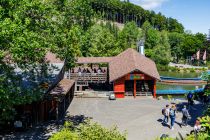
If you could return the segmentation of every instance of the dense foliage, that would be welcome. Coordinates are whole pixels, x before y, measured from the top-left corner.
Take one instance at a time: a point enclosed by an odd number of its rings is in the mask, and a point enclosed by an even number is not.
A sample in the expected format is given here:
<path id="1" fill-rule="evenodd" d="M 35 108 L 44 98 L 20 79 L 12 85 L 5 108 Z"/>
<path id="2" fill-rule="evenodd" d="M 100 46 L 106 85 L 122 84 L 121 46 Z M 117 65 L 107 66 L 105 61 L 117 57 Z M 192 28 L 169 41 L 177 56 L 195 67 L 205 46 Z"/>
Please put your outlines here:
<path id="1" fill-rule="evenodd" d="M 116 127 L 109 129 L 105 128 L 100 125 L 96 123 L 92 123 L 88 122 L 83 124 L 82 124 L 75 128 L 73 127 L 72 129 L 71 125 L 68 125 L 71 123 L 66 123 L 63 129 L 59 132 L 58 132 L 51 136 L 50 140 L 62 140 L 66 139 L 71 140 L 103 140 L 101 139 L 108 140 L 126 140 L 126 135 L 125 133 L 121 134 L 117 129 Z"/>
<path id="2" fill-rule="evenodd" d="M 160 31 L 165 30 L 172 32 L 177 32 L 182 33 L 184 32 L 184 28 L 182 24 L 181 24 L 175 19 L 166 17 L 160 13 L 157 14 L 153 11 L 144 10 L 142 7 L 138 6 L 133 4 L 128 1 L 112 0 L 91 0 L 91 3 L 94 10 L 103 20 L 108 20 L 115 21 L 119 23 L 125 23 L 133 21 L 134 22 L 139 26 L 137 27 L 141 27 L 145 21 L 149 21 L 152 26 Z"/>
<path id="3" fill-rule="evenodd" d="M 38 0 L 35 1 L 27 0 L 18 1 L 14 0 L 2 0 L 0 4 L 0 63 L 0 124 L 13 119 L 15 115 L 14 107 L 21 104 L 27 104 L 42 99 L 44 96 L 44 90 L 40 86 L 43 82 L 48 82 L 49 70 L 48 64 L 44 61 L 44 57 L 47 51 L 51 51 L 59 55 L 63 59 L 67 60 L 67 66 L 71 66 L 74 62 L 74 58 L 78 53 L 79 48 L 77 48 L 78 38 L 81 32 L 84 32 L 88 27 L 92 25 L 92 18 L 94 14 L 88 1 L 79 0 L 66 2 L 57 0 L 52 1 Z M 25 81 L 31 82 L 29 86 L 26 86 Z M 84 7 L 81 9 L 77 7 Z M 80 17 L 84 14 L 83 18 Z"/>
<path id="4" fill-rule="evenodd" d="M 145 48 L 146 56 L 150 57 L 159 65 L 167 65 L 170 61 L 179 62 L 185 60 L 187 56 L 194 54 L 200 49 L 207 49 L 205 35 L 199 33 L 197 34 L 185 33 L 183 26 L 174 19 L 166 17 L 159 13 L 159 14 L 145 10 L 140 7 L 127 2 L 121 2 L 118 0 L 72 0 L 65 1 L 55 0 L 23 0 L 19 1 L 13 0 L 0 0 L 0 83 L 0 123 L 10 120 L 14 117 L 14 106 L 21 104 L 26 104 L 43 98 L 43 90 L 39 88 L 40 84 L 47 81 L 48 73 L 48 65 L 43 59 L 47 51 L 51 51 L 57 54 L 60 58 L 65 59 L 67 63 L 67 67 L 73 67 L 76 56 L 111 56 L 116 55 L 128 48 L 136 48 L 138 40 L 145 38 Z M 20 68 L 24 74 L 33 85 L 29 88 L 24 88 L 22 76 L 17 74 L 14 68 Z M 35 81 L 40 78 L 44 79 L 38 83 Z M 117 23 L 113 23 L 112 21 L 124 24 L 119 26 Z"/>

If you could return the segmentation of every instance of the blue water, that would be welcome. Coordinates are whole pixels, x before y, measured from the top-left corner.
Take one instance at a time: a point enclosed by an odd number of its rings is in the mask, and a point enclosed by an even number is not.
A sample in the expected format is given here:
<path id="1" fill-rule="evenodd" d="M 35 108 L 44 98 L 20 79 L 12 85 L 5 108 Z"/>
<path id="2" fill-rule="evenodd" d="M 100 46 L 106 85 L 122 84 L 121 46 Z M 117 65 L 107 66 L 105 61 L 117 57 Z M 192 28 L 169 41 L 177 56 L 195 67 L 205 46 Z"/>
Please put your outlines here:
<path id="1" fill-rule="evenodd" d="M 190 92 L 198 92 L 202 91 L 205 85 L 174 85 L 174 84 L 172 85 L 160 83 L 157 83 L 157 94 L 159 94 L 163 95 L 170 94 L 176 95 L 177 94 L 186 94 Z M 159 72 L 161 76 L 161 79 L 168 80 L 202 80 L 198 77 L 200 77 L 201 73 L 187 73 L 171 72 Z"/>

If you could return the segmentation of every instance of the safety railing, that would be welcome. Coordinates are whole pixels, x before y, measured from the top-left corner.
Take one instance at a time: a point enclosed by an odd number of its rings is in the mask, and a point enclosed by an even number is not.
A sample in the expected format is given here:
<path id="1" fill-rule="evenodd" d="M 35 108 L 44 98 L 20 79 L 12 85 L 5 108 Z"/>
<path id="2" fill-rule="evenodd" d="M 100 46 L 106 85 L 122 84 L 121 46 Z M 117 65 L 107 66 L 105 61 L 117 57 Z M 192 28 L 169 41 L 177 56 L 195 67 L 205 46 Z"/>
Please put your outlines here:
<path id="1" fill-rule="evenodd" d="M 85 81 L 91 83 L 105 83 L 107 80 L 107 73 L 70 73 L 70 77 L 69 75 L 70 79 L 72 79 L 78 81 Z"/>

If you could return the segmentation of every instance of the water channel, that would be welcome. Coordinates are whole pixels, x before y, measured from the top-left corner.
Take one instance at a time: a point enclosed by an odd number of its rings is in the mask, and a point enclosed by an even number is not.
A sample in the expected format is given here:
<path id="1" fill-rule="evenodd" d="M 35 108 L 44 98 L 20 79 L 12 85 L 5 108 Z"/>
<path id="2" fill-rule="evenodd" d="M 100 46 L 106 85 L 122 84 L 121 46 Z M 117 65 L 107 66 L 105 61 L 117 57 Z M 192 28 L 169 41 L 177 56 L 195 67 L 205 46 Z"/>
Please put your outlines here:
<path id="1" fill-rule="evenodd" d="M 160 83 L 157 83 L 157 94 L 159 91 L 159 93 L 163 91 L 171 90 L 179 92 L 194 90 L 199 89 L 204 87 L 204 85 L 172 85 Z M 184 73 L 178 72 L 167 72 L 159 71 L 160 76 L 168 77 L 181 78 L 199 78 L 201 75 L 201 73 L 190 73 L 182 72 Z"/>

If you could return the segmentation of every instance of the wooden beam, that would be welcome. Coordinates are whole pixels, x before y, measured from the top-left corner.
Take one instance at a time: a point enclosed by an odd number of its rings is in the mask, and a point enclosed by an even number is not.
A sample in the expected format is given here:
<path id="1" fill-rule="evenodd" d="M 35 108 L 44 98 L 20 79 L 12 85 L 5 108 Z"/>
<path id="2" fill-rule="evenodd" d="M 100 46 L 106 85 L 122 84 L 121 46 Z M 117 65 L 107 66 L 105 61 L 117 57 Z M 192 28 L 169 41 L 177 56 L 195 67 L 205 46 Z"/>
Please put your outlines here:
<path id="1" fill-rule="evenodd" d="M 136 80 L 134 80 L 134 98 L 136 98 Z"/>
<path id="2" fill-rule="evenodd" d="M 153 93 L 153 97 L 156 98 L 156 80 L 154 80 L 154 84 Z"/>

